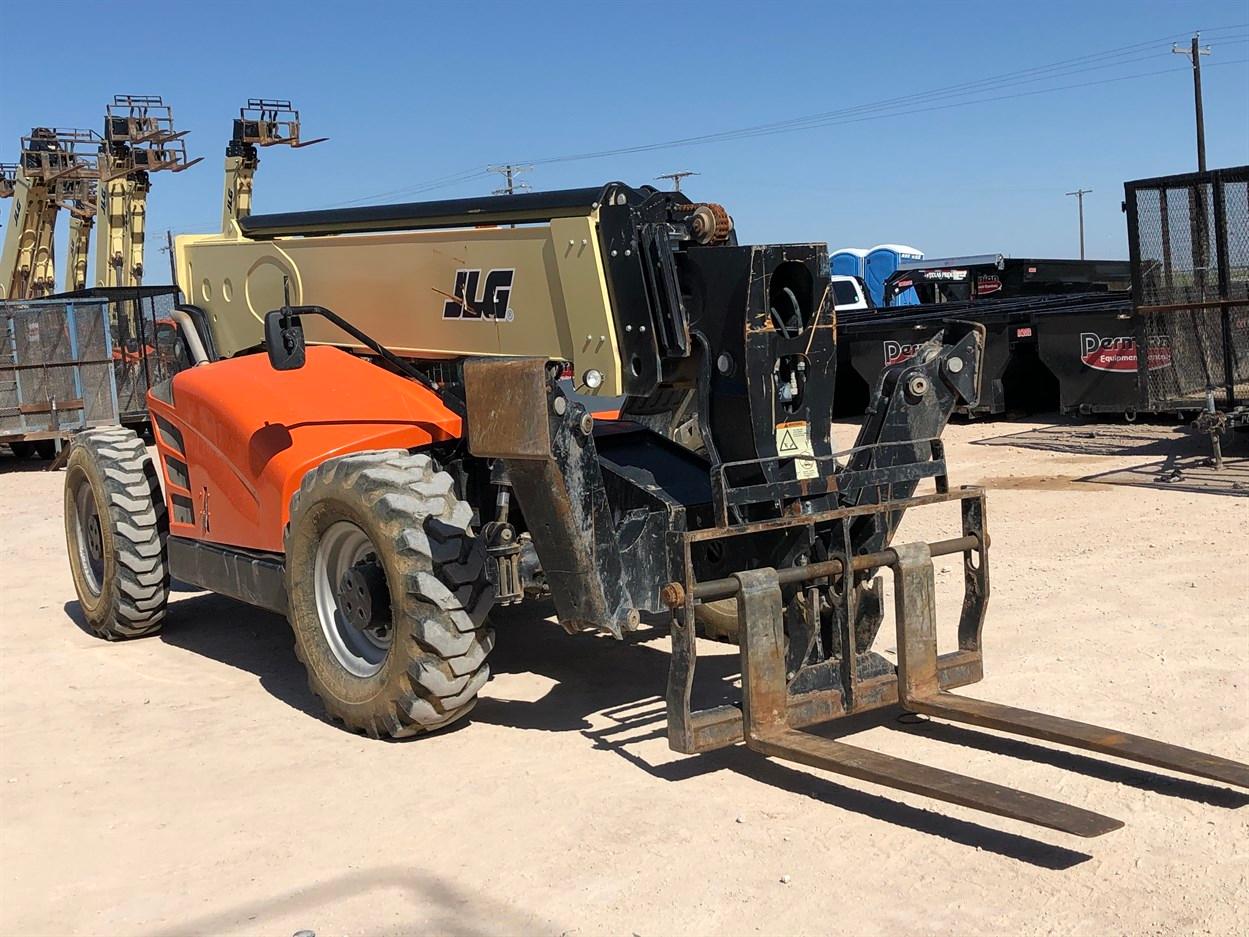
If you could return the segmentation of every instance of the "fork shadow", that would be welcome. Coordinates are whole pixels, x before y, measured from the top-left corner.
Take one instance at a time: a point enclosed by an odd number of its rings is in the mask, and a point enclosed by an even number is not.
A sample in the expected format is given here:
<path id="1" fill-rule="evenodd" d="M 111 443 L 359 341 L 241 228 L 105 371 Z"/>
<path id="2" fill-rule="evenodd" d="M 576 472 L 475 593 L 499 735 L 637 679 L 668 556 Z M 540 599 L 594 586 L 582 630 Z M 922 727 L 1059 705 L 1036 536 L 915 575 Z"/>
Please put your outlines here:
<path id="1" fill-rule="evenodd" d="M 1029 740 L 997 735 L 961 726 L 929 720 L 906 723 L 895 721 L 888 724 L 889 728 L 995 754 L 1023 759 L 1060 768 L 1108 782 L 1121 784 L 1152 793 L 1179 798 L 1230 809 L 1237 809 L 1249 804 L 1249 794 L 1202 781 L 1161 774 L 1151 769 L 1109 761 L 1064 749 L 1049 748 Z"/>
<path id="2" fill-rule="evenodd" d="M 883 796 L 854 788 L 764 757 L 739 745 L 656 765 L 629 747 L 667 737 L 662 701 L 654 700 L 661 708 L 602 730 L 582 732 L 599 748 L 624 758 L 635 767 L 662 781 L 676 783 L 720 771 L 731 771 L 764 785 L 808 798 L 822 804 L 972 848 L 982 850 L 1045 869 L 1063 871 L 1092 859 L 1089 854 L 908 804 Z M 659 727 L 622 741 L 612 737 L 622 732 L 645 728 L 650 723 Z M 847 735 L 870 725 L 855 718 L 855 725 L 846 727 Z"/>

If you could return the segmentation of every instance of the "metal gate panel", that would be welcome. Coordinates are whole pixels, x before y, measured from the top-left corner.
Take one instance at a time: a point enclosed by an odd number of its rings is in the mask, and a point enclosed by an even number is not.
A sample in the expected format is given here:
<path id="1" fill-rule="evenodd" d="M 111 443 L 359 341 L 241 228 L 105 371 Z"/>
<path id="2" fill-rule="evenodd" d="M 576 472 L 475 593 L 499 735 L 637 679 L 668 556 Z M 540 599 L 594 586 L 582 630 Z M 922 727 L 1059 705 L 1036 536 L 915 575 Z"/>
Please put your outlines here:
<path id="1" fill-rule="evenodd" d="M 87 426 L 116 423 L 118 415 L 112 380 L 112 346 L 106 302 L 99 300 L 39 300 L 0 303 L 0 432 L 4 435 L 68 432 Z"/>
<path id="2" fill-rule="evenodd" d="M 1128 215 L 1129 250 L 1133 266 L 1133 298 L 1138 324 L 1137 346 L 1145 345 L 1146 353 L 1137 355 L 1138 390 L 1141 411 L 1202 409 L 1211 395 L 1218 406 L 1230 408 L 1249 399 L 1249 166 L 1133 181 L 1125 184 L 1125 205 Z"/>

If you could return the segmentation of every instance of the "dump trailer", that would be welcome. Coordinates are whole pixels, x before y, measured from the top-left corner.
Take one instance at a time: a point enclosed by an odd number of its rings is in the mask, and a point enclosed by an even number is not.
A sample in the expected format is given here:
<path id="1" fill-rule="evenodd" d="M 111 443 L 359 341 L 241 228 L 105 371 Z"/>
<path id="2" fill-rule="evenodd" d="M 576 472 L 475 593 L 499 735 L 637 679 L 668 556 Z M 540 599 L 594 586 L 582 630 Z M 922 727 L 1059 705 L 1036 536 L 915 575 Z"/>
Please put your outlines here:
<path id="1" fill-rule="evenodd" d="M 1245 787 L 1249 766 L 1140 737 L 955 694 L 982 677 L 982 628 L 990 589 L 985 492 L 951 485 L 940 435 L 952 411 L 978 398 L 984 330 L 952 321 L 907 361 L 882 373 L 854 446 L 837 452 L 830 441 L 837 327 L 824 244 L 739 245 L 724 207 L 616 182 L 593 188 L 477 199 L 231 217 L 223 234 L 176 239 L 177 278 L 187 301 L 175 314 L 196 364 L 150 390 L 156 461 L 135 436 L 117 428 L 79 434 L 68 462 L 65 495 L 67 541 L 77 593 L 88 625 L 104 639 L 132 638 L 161 628 L 171 577 L 286 615 L 312 689 L 334 719 L 369 736 L 403 738 L 447 727 L 466 716 L 489 675 L 490 608 L 547 596 L 565 630 L 623 634 L 653 622 L 671 629 L 671 657 L 666 696 L 670 747 L 691 754 L 743 743 L 757 752 L 1075 834 L 1095 837 L 1122 823 L 1068 804 L 867 750 L 803 730 L 844 716 L 889 707 L 1074 746 Z M 704 705 L 696 694 L 698 635 L 711 631 L 740 647 L 741 700 Z M 933 559 L 944 555 L 962 564 L 957 649 L 938 654 Z M 947 539 L 893 543 L 905 511 L 945 504 L 960 520 Z M 883 570 L 892 571 L 898 663 L 871 650 L 884 618 Z M 606 414 L 594 402 L 620 399 Z"/>
<path id="2" fill-rule="evenodd" d="M 1038 412 L 1057 409 L 1064 413 L 1137 413 L 1137 381 L 1131 294 L 1125 291 L 1101 291 L 1081 294 L 1066 293 L 848 311 L 839 308 L 836 414 L 843 415 L 862 413 L 883 370 L 909 360 L 950 318 L 977 322 L 986 328 L 979 401 L 959 409 L 970 415 L 995 415 L 1010 411 Z M 1163 347 L 1151 346 L 1154 366 L 1170 366 Z"/>

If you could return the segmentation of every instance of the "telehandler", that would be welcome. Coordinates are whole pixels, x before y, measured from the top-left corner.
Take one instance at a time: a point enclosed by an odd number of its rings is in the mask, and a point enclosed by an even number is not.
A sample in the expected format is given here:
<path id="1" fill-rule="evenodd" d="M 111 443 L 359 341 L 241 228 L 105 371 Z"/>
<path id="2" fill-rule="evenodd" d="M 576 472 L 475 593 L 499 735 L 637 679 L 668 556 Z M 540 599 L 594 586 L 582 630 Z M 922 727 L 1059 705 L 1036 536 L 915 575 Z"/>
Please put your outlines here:
<path id="1" fill-rule="evenodd" d="M 951 693 L 982 678 L 981 632 L 990 588 L 984 490 L 950 485 L 940 435 L 953 409 L 977 400 L 983 330 L 958 321 L 882 377 L 853 447 L 835 452 L 831 422 L 836 332 L 825 244 L 739 245 L 726 209 L 676 193 L 610 182 L 602 187 L 458 200 L 244 216 L 227 211 L 221 234 L 176 238 L 176 271 L 185 302 L 175 314 L 195 364 L 149 392 L 156 463 L 135 434 L 116 428 L 80 433 L 68 462 L 65 497 L 68 548 L 78 596 L 90 628 L 108 640 L 151 634 L 162 626 L 171 577 L 287 616 L 312 689 L 334 719 L 369 736 L 399 738 L 437 730 L 465 717 L 489 676 L 490 607 L 547 595 L 568 632 L 602 629 L 618 637 L 649 619 L 669 622 L 672 650 L 666 696 L 670 747 L 691 754 L 743 742 L 758 752 L 1086 837 L 1122 826 L 1120 821 L 1056 801 L 819 737 L 803 728 L 884 706 L 1031 736 L 1249 788 L 1249 766 L 1168 744 Z M 741 703 L 697 708 L 693 700 L 698 632 L 740 645 Z M 965 591 L 955 651 L 937 653 L 933 557 L 961 557 Z M 962 530 L 938 542 L 891 543 L 907 509 L 957 504 Z M 885 614 L 881 570 L 892 571 L 898 664 L 871 650 Z"/>

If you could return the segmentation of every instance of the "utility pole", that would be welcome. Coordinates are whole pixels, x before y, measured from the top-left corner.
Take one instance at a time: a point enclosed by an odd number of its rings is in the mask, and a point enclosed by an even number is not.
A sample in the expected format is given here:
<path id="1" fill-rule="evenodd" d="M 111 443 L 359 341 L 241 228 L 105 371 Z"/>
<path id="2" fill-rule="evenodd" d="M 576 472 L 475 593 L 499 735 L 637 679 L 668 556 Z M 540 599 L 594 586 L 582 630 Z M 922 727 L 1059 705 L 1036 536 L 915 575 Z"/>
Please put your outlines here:
<path id="1" fill-rule="evenodd" d="M 1079 187 L 1076 191 L 1066 193 L 1067 196 L 1076 196 L 1078 201 L 1080 259 L 1084 261 L 1085 255 L 1084 219 L 1083 212 L 1083 196 L 1092 192 L 1094 190 L 1085 190 Z"/>
<path id="2" fill-rule="evenodd" d="M 681 192 L 681 180 L 686 177 L 697 175 L 700 173 L 693 171 L 676 171 L 674 172 L 658 175 L 655 179 L 664 179 L 673 181 L 675 191 Z"/>
<path id="3" fill-rule="evenodd" d="M 1199 33 L 1194 33 L 1190 48 L 1185 48 L 1173 43 L 1172 53 L 1186 55 L 1191 62 L 1193 73 L 1198 165 L 1198 172 L 1206 172 L 1203 105 L 1202 98 L 1200 56 L 1211 54 L 1210 47 L 1199 47 Z"/>
<path id="4" fill-rule="evenodd" d="M 504 187 L 493 190 L 493 194 L 500 195 L 513 195 L 518 190 L 529 189 L 529 184 L 517 182 L 516 177 L 525 172 L 531 171 L 534 167 L 506 164 L 489 166 L 488 171 L 502 174 L 505 180 Z"/>

